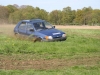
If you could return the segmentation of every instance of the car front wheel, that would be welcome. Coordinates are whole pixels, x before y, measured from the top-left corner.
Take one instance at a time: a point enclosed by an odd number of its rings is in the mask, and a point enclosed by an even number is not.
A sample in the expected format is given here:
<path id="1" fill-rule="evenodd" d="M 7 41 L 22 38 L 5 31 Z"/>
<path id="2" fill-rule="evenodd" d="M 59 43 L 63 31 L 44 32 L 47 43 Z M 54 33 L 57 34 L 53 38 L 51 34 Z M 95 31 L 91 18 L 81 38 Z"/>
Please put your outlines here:
<path id="1" fill-rule="evenodd" d="M 35 38 L 34 41 L 35 42 L 41 42 L 42 40 L 40 37 L 39 38 Z"/>

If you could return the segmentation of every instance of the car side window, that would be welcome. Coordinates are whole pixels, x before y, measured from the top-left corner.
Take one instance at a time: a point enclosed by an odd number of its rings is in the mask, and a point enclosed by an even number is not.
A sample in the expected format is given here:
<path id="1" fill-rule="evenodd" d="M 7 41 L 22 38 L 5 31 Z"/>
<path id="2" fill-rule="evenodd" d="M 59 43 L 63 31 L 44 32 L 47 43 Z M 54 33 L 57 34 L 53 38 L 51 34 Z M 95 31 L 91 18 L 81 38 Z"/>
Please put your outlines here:
<path id="1" fill-rule="evenodd" d="M 34 29 L 33 28 L 32 24 L 28 23 L 27 26 L 27 30 L 29 31 L 30 29 Z"/>
<path id="2" fill-rule="evenodd" d="M 19 27 L 20 30 L 26 30 L 26 22 L 22 22 Z"/>

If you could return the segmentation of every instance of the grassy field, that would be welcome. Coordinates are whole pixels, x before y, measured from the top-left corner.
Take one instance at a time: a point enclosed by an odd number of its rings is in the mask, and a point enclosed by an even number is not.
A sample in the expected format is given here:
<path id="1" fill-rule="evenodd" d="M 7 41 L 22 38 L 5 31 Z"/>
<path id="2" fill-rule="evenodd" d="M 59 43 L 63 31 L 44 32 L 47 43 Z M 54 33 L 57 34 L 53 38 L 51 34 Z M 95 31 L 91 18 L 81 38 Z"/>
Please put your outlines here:
<path id="1" fill-rule="evenodd" d="M 66 32 L 67 36 L 68 37 L 66 41 L 58 42 L 39 42 L 33 43 L 33 42 L 26 39 L 20 39 L 10 35 L 10 36 L 7 34 L 5 34 L 1 31 L 5 31 L 9 32 L 9 29 L 8 31 L 6 30 L 0 29 L 1 30 L 0 37 L 0 75 L 100 75 L 100 29 L 61 29 L 61 30 Z"/>

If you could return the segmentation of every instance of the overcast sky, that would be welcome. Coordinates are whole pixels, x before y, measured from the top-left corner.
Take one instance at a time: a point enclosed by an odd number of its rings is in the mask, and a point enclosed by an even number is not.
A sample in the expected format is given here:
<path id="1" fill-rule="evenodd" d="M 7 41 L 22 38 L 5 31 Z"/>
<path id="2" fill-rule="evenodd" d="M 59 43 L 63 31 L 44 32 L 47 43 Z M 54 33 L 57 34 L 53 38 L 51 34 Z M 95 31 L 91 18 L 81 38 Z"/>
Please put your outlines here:
<path id="1" fill-rule="evenodd" d="M 4 5 L 4 6 L 16 4 L 20 6 L 23 5 L 30 5 L 34 7 L 40 7 L 38 8 L 43 9 L 49 12 L 51 12 L 53 10 L 61 10 L 66 7 L 69 6 L 73 9 L 72 10 L 82 9 L 84 7 L 89 7 L 90 6 L 94 9 L 100 9 L 100 0 L 0 0 L 0 5 Z"/>

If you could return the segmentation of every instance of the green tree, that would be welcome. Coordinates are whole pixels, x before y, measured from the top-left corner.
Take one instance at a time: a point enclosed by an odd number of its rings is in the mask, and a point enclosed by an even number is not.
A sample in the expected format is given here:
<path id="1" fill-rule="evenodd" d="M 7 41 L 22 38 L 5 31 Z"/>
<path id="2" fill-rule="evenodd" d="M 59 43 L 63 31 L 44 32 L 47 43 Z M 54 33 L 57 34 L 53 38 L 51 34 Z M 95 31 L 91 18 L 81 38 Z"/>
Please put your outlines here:
<path id="1" fill-rule="evenodd" d="M 42 9 L 38 8 L 40 7 L 36 7 L 34 8 L 33 6 L 25 5 L 20 6 L 20 7 L 16 4 L 13 5 L 1 6 L 0 7 L 0 23 L 5 23 L 6 21 L 6 24 L 9 20 L 9 23 L 16 23 L 21 20 L 28 19 L 33 19 L 38 18 L 46 20 L 52 23 L 52 24 L 61 25 L 61 24 L 68 25 L 66 24 L 71 25 L 71 24 L 74 25 L 72 24 L 85 25 L 100 25 L 100 9 L 93 9 L 90 7 L 85 7 L 81 9 L 76 10 L 72 10 L 70 6 L 69 8 L 69 6 L 62 9 L 62 11 L 60 10 L 53 10 L 53 11 L 49 13 L 46 10 Z"/>
<path id="2" fill-rule="evenodd" d="M 4 23 L 8 21 L 8 17 L 9 15 L 8 11 L 4 6 L 0 6 L 0 23 Z"/>
<path id="3" fill-rule="evenodd" d="M 48 17 L 48 13 L 44 10 L 37 7 L 35 8 L 31 6 L 23 6 L 25 5 L 22 6 L 17 10 L 11 13 L 10 12 L 9 18 L 9 22 L 12 23 L 16 23 L 21 20 L 30 19 L 39 18 L 43 19 L 47 19 Z"/>
<path id="4" fill-rule="evenodd" d="M 47 12 L 43 9 L 42 8 L 39 12 L 38 10 L 39 14 L 38 12 L 39 17 L 37 17 L 45 20 L 48 20 L 48 12 Z"/>
<path id="5" fill-rule="evenodd" d="M 63 15 L 62 20 L 63 24 L 69 24 L 73 23 L 73 22 L 75 18 L 75 10 L 71 10 L 71 7 L 65 7 L 67 8 L 63 8 L 62 15 Z"/>
<path id="6" fill-rule="evenodd" d="M 31 19 L 35 18 L 34 10 L 35 12 L 34 7 L 30 6 L 27 6 L 24 8 L 19 9 L 22 14 L 22 19 Z"/>
<path id="7" fill-rule="evenodd" d="M 84 24 L 83 14 L 84 14 L 82 10 L 78 9 L 76 13 L 76 17 L 74 21 L 75 23 L 80 24 Z"/>
<path id="8" fill-rule="evenodd" d="M 9 14 L 15 12 L 17 10 L 18 10 L 15 6 L 11 5 L 7 5 L 6 7 L 9 13 Z"/>
<path id="9" fill-rule="evenodd" d="M 95 9 L 95 11 L 94 9 L 92 13 L 92 17 L 91 21 L 92 25 L 96 25 L 100 24 L 100 10 L 99 9 Z"/>
<path id="10" fill-rule="evenodd" d="M 34 12 L 35 18 L 38 18 L 47 20 L 48 18 L 48 11 L 47 13 L 44 9 L 40 9 L 39 7 L 36 7 Z"/>
<path id="11" fill-rule="evenodd" d="M 88 7 L 85 7 L 82 9 L 83 13 L 83 24 L 85 25 L 89 24 L 90 20 L 91 22 L 92 10 L 94 10 L 90 7 L 86 8 Z"/>
<path id="12" fill-rule="evenodd" d="M 22 15 L 20 11 L 15 11 L 15 12 L 10 14 L 9 17 L 9 21 L 10 23 L 14 23 L 14 24 L 19 22 L 22 18 Z"/>
<path id="13" fill-rule="evenodd" d="M 54 24 L 61 24 L 62 12 L 59 10 L 54 10 L 50 13 L 49 14 L 49 21 Z"/>

